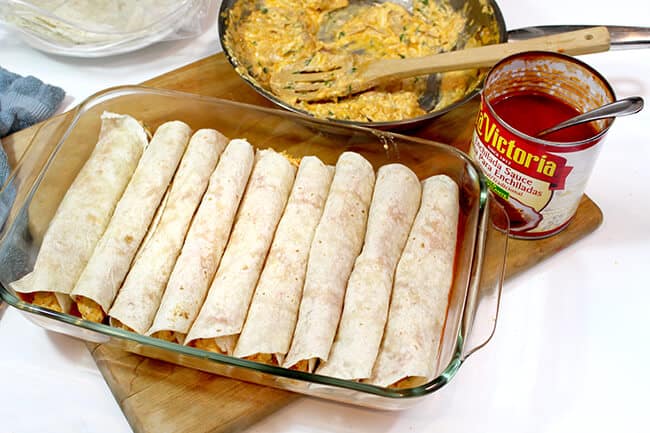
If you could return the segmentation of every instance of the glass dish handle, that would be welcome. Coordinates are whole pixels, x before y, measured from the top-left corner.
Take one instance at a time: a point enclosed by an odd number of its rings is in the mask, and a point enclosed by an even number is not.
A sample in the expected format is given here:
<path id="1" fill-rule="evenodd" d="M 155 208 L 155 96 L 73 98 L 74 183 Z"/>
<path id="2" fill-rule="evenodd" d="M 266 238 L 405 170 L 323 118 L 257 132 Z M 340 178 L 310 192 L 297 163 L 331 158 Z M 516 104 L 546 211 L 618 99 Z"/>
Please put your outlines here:
<path id="1" fill-rule="evenodd" d="M 463 344 L 461 356 L 463 360 L 486 344 L 491 338 L 495 330 L 498 313 L 505 266 L 509 225 L 509 221 L 506 212 L 490 192 L 487 199 L 486 209 L 479 224 L 486 225 L 485 230 L 480 230 L 482 238 L 477 244 L 472 272 L 473 276 L 465 307 L 466 311 L 462 325 Z"/>

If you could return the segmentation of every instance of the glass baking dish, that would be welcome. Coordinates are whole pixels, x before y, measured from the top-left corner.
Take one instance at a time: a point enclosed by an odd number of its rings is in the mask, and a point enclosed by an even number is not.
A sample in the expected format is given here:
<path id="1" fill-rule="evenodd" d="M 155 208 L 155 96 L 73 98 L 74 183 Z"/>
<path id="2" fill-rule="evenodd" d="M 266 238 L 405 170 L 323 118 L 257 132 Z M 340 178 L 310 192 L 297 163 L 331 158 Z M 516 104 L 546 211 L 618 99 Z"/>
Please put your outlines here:
<path id="1" fill-rule="evenodd" d="M 0 233 L 0 298 L 43 328 L 95 343 L 106 344 L 149 357 L 242 380 L 348 403 L 381 409 L 403 409 L 441 388 L 456 374 L 465 359 L 489 340 L 495 327 L 503 276 L 508 226 L 507 217 L 488 192 L 483 178 L 476 166 L 465 154 L 450 146 L 397 134 L 352 126 L 341 126 L 291 113 L 208 97 L 142 87 L 129 86 L 109 89 L 92 96 L 77 108 L 41 125 L 0 194 L 0 201 L 11 203 L 7 220 Z M 64 194 L 94 147 L 103 110 L 132 115 L 152 131 L 167 120 L 183 120 L 194 129 L 213 127 L 231 138 L 246 138 L 257 148 L 272 148 L 292 156 L 317 155 L 326 163 L 333 164 L 342 152 L 350 150 L 362 154 L 377 168 L 385 163 L 398 161 L 408 166 L 422 179 L 435 174 L 445 173 L 459 184 L 461 213 L 453 283 L 440 348 L 440 361 L 435 378 L 423 385 L 410 388 L 386 388 L 276 367 L 179 345 L 48 310 L 22 301 L 8 286 L 31 270 L 45 231 Z"/>

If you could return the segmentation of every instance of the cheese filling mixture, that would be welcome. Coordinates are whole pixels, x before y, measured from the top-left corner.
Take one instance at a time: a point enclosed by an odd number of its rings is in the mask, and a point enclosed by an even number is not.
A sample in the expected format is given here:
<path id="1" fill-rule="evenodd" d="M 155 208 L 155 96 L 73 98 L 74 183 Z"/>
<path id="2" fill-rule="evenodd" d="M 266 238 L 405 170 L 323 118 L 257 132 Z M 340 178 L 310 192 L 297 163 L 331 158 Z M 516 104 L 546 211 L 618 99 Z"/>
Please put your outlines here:
<path id="1" fill-rule="evenodd" d="M 444 2 L 429 0 L 414 0 L 412 13 L 400 6 L 391 2 L 369 4 L 356 2 L 351 4 L 346 0 L 260 0 L 255 2 L 239 1 L 230 11 L 226 43 L 239 63 L 238 72 L 248 75 L 262 87 L 270 91 L 269 80 L 272 73 L 287 67 L 309 64 L 310 68 L 325 63 L 332 55 L 345 54 L 354 56 L 356 63 L 375 59 L 420 57 L 454 49 L 467 21 L 461 12 L 456 11 Z M 427 76 L 422 76 L 395 81 L 334 101 L 284 101 L 318 117 L 367 122 L 391 121 L 412 118 L 426 114 L 417 101 L 426 89 Z M 436 108 L 442 108 L 459 99 L 481 79 L 477 70 L 442 73 Z"/>

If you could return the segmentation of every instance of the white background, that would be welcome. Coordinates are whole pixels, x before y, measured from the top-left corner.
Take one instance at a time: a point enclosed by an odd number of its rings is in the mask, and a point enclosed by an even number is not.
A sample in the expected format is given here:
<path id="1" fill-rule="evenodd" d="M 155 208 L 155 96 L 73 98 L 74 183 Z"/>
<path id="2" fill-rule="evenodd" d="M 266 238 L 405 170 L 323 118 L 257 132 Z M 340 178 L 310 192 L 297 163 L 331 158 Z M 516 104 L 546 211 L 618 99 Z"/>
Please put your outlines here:
<path id="1" fill-rule="evenodd" d="M 251 432 L 546 432 L 649 432 L 650 348 L 650 169 L 650 106 L 638 115 L 617 120 L 610 131 L 586 191 L 604 212 L 604 223 L 595 233 L 505 284 L 497 330 L 492 342 L 470 358 L 447 387 L 411 410 L 398 413 L 371 411 L 304 397 L 251 428 Z M 48 432 L 67 433 L 101 432 L 126 433 L 132 431 L 84 346 L 78 341 L 41 330 L 9 308 L 0 324 L 0 433 Z M 108 86 L 137 83 L 220 50 L 215 24 L 197 39 L 159 44 L 128 55 L 93 60 L 63 58 L 34 51 L 0 26 L 0 65 L 16 73 L 31 74 L 67 90 L 66 109 Z M 650 7 L 647 0 L 504 0 L 499 2 L 509 29 L 539 24 L 613 24 L 650 26 Z M 650 104 L 650 50 L 612 52 L 581 57 L 609 79 L 619 97 L 642 95 Z"/>

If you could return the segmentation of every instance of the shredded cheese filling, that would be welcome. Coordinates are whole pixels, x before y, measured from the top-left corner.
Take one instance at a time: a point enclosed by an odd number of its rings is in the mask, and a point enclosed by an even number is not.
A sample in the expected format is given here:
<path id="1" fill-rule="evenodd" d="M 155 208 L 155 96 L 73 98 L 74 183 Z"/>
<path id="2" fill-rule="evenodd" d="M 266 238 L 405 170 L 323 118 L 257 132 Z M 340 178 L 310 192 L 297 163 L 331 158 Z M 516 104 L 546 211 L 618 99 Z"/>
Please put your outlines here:
<path id="1" fill-rule="evenodd" d="M 59 312 L 63 312 L 63 311 L 57 299 L 55 294 L 50 292 L 34 292 L 32 303 L 39 306 L 52 310 Z"/>
<path id="2" fill-rule="evenodd" d="M 415 0 L 412 13 L 395 3 L 355 4 L 349 5 L 347 0 L 330 1 L 265 0 L 255 3 L 240 1 L 231 9 L 226 43 L 240 64 L 239 73 L 246 74 L 266 89 L 270 89 L 269 82 L 271 74 L 281 69 L 308 63 L 310 68 L 321 66 L 334 54 L 354 55 L 357 62 L 386 58 L 404 58 L 419 57 L 453 49 L 466 26 L 464 15 L 444 2 L 424 0 Z M 334 101 L 317 102 L 284 100 L 289 104 L 319 117 L 366 122 L 392 121 L 417 117 L 426 114 L 417 101 L 426 89 L 426 76 L 400 80 Z M 443 107 L 461 98 L 469 88 L 478 82 L 478 70 L 443 73 L 439 91 L 440 99 L 435 107 Z M 328 14 L 347 6 L 343 19 L 334 19 Z"/>
<path id="3" fill-rule="evenodd" d="M 80 314 L 83 319 L 94 322 L 98 323 L 102 323 L 106 316 L 100 305 L 93 301 L 83 296 L 79 296 L 76 302 L 77 307 Z"/>

